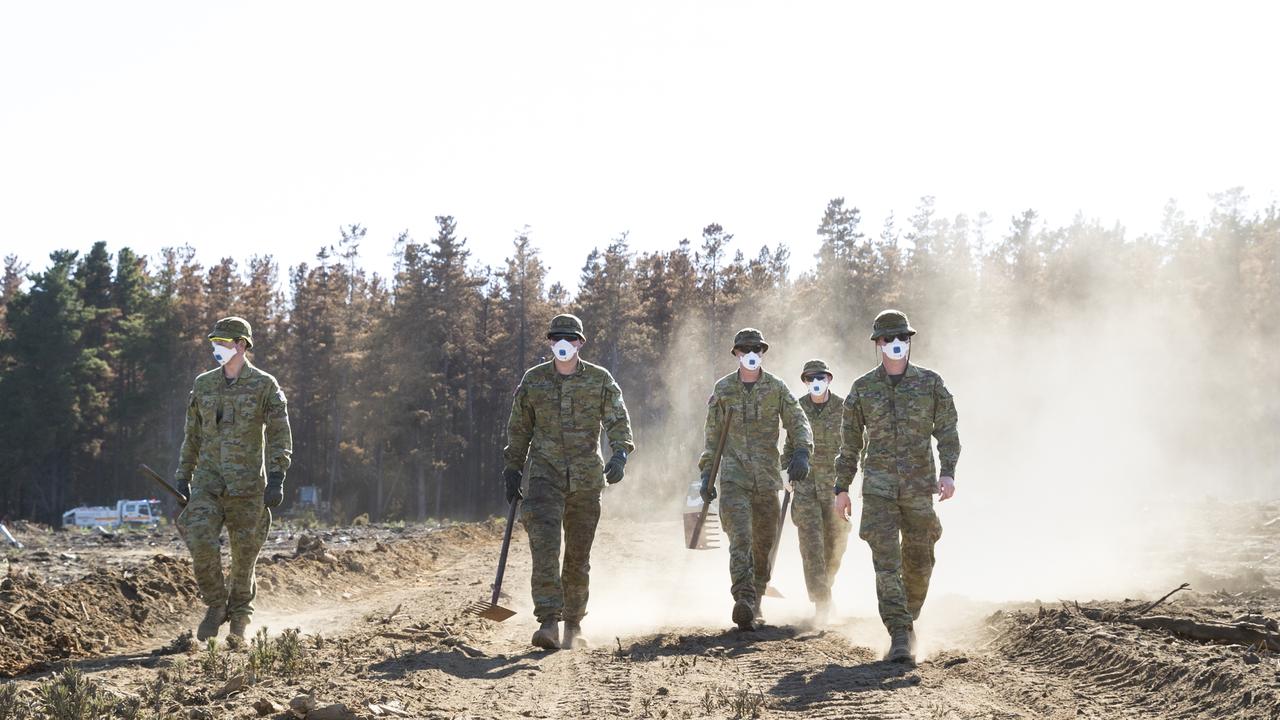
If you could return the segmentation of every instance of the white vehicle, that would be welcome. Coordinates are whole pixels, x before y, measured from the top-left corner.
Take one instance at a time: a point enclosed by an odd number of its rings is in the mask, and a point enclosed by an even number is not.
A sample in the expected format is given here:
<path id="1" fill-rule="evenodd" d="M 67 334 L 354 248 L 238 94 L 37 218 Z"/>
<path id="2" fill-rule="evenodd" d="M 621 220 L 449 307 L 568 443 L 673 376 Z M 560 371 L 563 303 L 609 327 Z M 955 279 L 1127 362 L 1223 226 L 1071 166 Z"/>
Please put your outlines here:
<path id="1" fill-rule="evenodd" d="M 81 506 L 65 512 L 62 517 L 62 527 L 91 527 L 95 526 L 116 527 L 126 524 L 143 525 L 156 525 L 161 517 L 160 501 L 155 499 L 147 500 L 119 500 L 114 508 L 102 506 L 94 507 Z"/>

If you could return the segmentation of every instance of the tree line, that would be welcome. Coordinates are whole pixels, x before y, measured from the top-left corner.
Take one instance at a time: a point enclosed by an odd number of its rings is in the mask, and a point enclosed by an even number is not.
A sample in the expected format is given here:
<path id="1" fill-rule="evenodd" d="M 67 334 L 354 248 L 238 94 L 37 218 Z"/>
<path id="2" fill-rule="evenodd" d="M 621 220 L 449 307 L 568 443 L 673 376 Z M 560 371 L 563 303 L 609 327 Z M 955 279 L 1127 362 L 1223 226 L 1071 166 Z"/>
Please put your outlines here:
<path id="1" fill-rule="evenodd" d="M 583 356 L 610 369 L 623 388 L 640 447 L 627 471 L 663 488 L 663 497 L 681 492 L 693 473 L 670 455 L 700 445 L 700 393 L 727 368 L 728 337 L 742 324 L 804 344 L 809 325 L 847 348 L 861 347 L 876 311 L 898 306 L 929 326 L 938 345 L 967 333 L 1013 334 L 1088 314 L 1107 315 L 1155 299 L 1184 298 L 1188 325 L 1209 339 L 1229 335 L 1245 344 L 1250 377 L 1276 388 L 1280 377 L 1273 355 L 1280 319 L 1280 209 L 1246 212 L 1247 198 L 1239 189 L 1221 193 L 1208 217 L 1193 221 L 1170 202 L 1159 231 L 1138 237 L 1081 216 L 1062 227 L 1049 227 L 1030 209 L 997 230 L 985 214 L 943 217 L 926 196 L 902 224 L 891 214 L 873 236 L 864 232 L 861 212 L 842 198 L 830 200 L 816 226 L 820 246 L 813 269 L 793 274 L 785 242 L 750 252 L 736 246 L 730 230 L 714 223 L 668 250 L 635 252 L 625 232 L 587 254 L 575 291 L 548 280 L 547 267 L 527 232 L 515 237 L 503 264 L 476 264 L 452 217 L 440 216 L 429 240 L 400 234 L 392 276 L 366 273 L 359 260 L 366 229 L 350 224 L 307 263 L 283 270 L 269 254 L 201 266 L 190 247 L 167 248 L 151 258 L 96 242 L 85 252 L 58 250 L 35 272 L 8 256 L 0 283 L 0 515 L 54 522 L 70 507 L 157 494 L 134 470 L 143 461 L 169 475 L 176 460 L 192 378 L 212 366 L 206 334 L 216 319 L 235 313 L 254 327 L 253 362 L 278 377 L 288 397 L 295 446 L 286 504 L 298 485 L 317 485 L 339 521 L 364 512 L 376 520 L 485 517 L 501 508 L 500 457 L 512 393 L 526 367 L 546 359 L 545 328 L 553 314 L 570 311 L 582 317 L 590 341 Z M 1280 418 L 1275 402 L 1251 410 L 1274 439 Z"/>

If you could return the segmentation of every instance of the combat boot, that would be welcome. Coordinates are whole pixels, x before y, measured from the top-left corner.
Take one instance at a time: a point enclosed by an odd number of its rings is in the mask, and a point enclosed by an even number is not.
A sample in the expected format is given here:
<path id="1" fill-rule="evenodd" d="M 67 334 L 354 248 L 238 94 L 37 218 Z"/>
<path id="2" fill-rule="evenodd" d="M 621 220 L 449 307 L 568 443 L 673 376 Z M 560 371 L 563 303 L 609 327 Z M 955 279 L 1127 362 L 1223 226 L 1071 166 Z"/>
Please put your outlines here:
<path id="1" fill-rule="evenodd" d="M 732 614 L 732 620 L 740 630 L 754 630 L 754 607 L 748 600 L 736 600 Z"/>
<path id="2" fill-rule="evenodd" d="M 532 636 L 531 643 L 537 647 L 548 650 L 555 650 L 560 649 L 559 628 L 559 622 L 554 620 L 541 623 L 540 627 Z"/>
<path id="3" fill-rule="evenodd" d="M 200 623 L 197 630 L 197 640 L 204 641 L 217 636 L 220 627 L 226 620 L 226 610 L 224 606 L 208 606 L 205 615 Z"/>
<path id="4" fill-rule="evenodd" d="M 248 617 L 244 616 L 237 616 L 230 619 L 227 641 L 229 646 L 235 648 L 243 646 L 245 639 L 245 633 L 250 621 Z"/>
<path id="5" fill-rule="evenodd" d="M 560 644 L 563 649 L 585 649 L 589 645 L 586 639 L 582 636 L 581 631 L 580 623 L 576 622 L 566 621 L 564 624 L 564 630 L 562 639 Z"/>
<path id="6" fill-rule="evenodd" d="M 908 649 L 910 654 L 913 659 L 916 657 L 917 647 L 917 637 L 913 626 L 908 629 Z"/>
<path id="7" fill-rule="evenodd" d="M 914 664 L 914 658 L 910 648 L 909 633 L 908 629 L 903 628 L 891 631 L 891 644 L 889 649 L 884 658 L 886 661 L 907 664 Z"/>

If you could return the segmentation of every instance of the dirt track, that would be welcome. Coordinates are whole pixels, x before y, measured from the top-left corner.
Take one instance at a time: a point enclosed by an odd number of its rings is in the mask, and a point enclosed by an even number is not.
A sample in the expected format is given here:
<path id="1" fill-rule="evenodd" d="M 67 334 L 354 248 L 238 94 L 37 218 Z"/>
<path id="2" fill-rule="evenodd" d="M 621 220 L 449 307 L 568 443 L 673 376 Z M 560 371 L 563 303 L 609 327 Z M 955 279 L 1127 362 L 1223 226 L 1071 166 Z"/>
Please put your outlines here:
<path id="1" fill-rule="evenodd" d="M 307 649 L 306 671 L 293 679 L 267 673 L 252 686 L 214 700 L 218 690 L 244 665 L 245 653 L 223 653 L 222 668 L 201 668 L 204 651 L 150 657 L 198 614 L 183 583 L 190 569 L 171 543 L 146 547 L 176 554 L 176 561 L 134 553 L 123 568 L 95 569 L 79 581 L 26 590 L 27 604 L 14 611 L 14 582 L 0 594 L 0 636 L 12 667 L 23 652 L 14 638 L 45 625 L 50 635 L 105 637 L 100 643 L 32 640 L 47 656 L 26 658 L 28 670 L 61 667 L 59 656 L 72 655 L 97 680 L 121 695 L 154 698 L 157 673 L 165 668 L 170 688 L 154 704 L 174 712 L 140 717 L 258 717 L 251 703 L 264 698 L 283 704 L 305 691 L 314 693 L 320 704 L 343 703 L 358 717 L 427 717 L 431 718 L 710 717 L 1017 718 L 1280 717 L 1280 662 L 1266 650 L 1197 642 L 1159 630 L 1087 618 L 1082 611 L 1132 609 L 1134 602 L 1009 606 L 996 612 L 958 614 L 947 632 L 938 631 L 918 669 L 879 663 L 881 631 L 872 617 L 850 613 L 823 631 L 805 627 L 802 602 L 793 599 L 766 610 L 774 624 L 754 634 L 730 630 L 723 554 L 656 551 L 650 538 L 679 537 L 674 523 L 640 524 L 616 521 L 603 524 L 594 561 L 592 611 L 583 627 L 594 643 L 588 651 L 544 653 L 527 646 L 534 623 L 529 615 L 527 547 L 516 541 L 505 603 L 521 613 L 502 625 L 462 616 L 459 609 L 487 593 L 500 530 L 496 523 L 403 531 L 363 529 L 327 533 L 328 547 L 293 558 L 292 537 L 278 536 L 263 567 L 257 626 L 302 628 Z M 1228 621 L 1242 614 L 1280 616 L 1273 576 L 1260 572 L 1253 588 L 1229 593 L 1180 593 L 1160 609 L 1168 615 Z M 1245 549 L 1276 542 L 1280 526 L 1252 523 L 1222 544 Z M 122 581 L 131 580 L 140 597 L 114 600 Z M 11 554 L 15 574 L 41 565 Z M 17 681 L 29 699 L 39 676 L 26 675 Z M 111 614 L 101 622 L 84 622 L 85 612 Z M 139 619 L 141 605 L 156 612 Z"/>

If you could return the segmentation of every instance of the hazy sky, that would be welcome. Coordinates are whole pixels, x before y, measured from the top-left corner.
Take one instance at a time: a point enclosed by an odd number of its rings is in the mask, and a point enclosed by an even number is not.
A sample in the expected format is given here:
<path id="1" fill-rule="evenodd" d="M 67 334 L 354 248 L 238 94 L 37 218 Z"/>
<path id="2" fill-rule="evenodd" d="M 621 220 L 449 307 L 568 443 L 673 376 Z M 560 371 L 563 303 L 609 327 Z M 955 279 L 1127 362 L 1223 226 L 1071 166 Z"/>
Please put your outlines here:
<path id="1" fill-rule="evenodd" d="M 587 251 L 626 230 L 638 250 L 669 248 L 711 222 L 721 222 L 750 256 L 763 243 L 789 242 L 795 268 L 811 265 L 816 225 L 828 199 L 840 195 L 862 208 L 871 233 L 890 209 L 904 220 L 921 195 L 934 194 L 943 213 L 988 211 L 1002 233 L 1012 213 L 1034 206 L 1052 223 L 1064 223 L 1078 211 L 1140 231 L 1155 227 L 1166 199 L 1178 198 L 1193 215 L 1206 210 L 1208 193 L 1243 184 L 1258 207 L 1276 200 L 1280 186 L 1274 3 L 726 3 L 60 2 L 5 2 L 0 9 L 0 245 L 41 268 L 49 250 L 101 241 L 151 254 L 165 245 L 192 244 L 204 262 L 270 251 L 285 265 L 307 260 L 347 222 L 366 225 L 365 266 L 384 272 L 398 231 L 429 238 L 435 214 L 454 214 L 478 261 L 500 263 L 517 231 L 527 224 L 557 278 L 573 285 Z"/>

